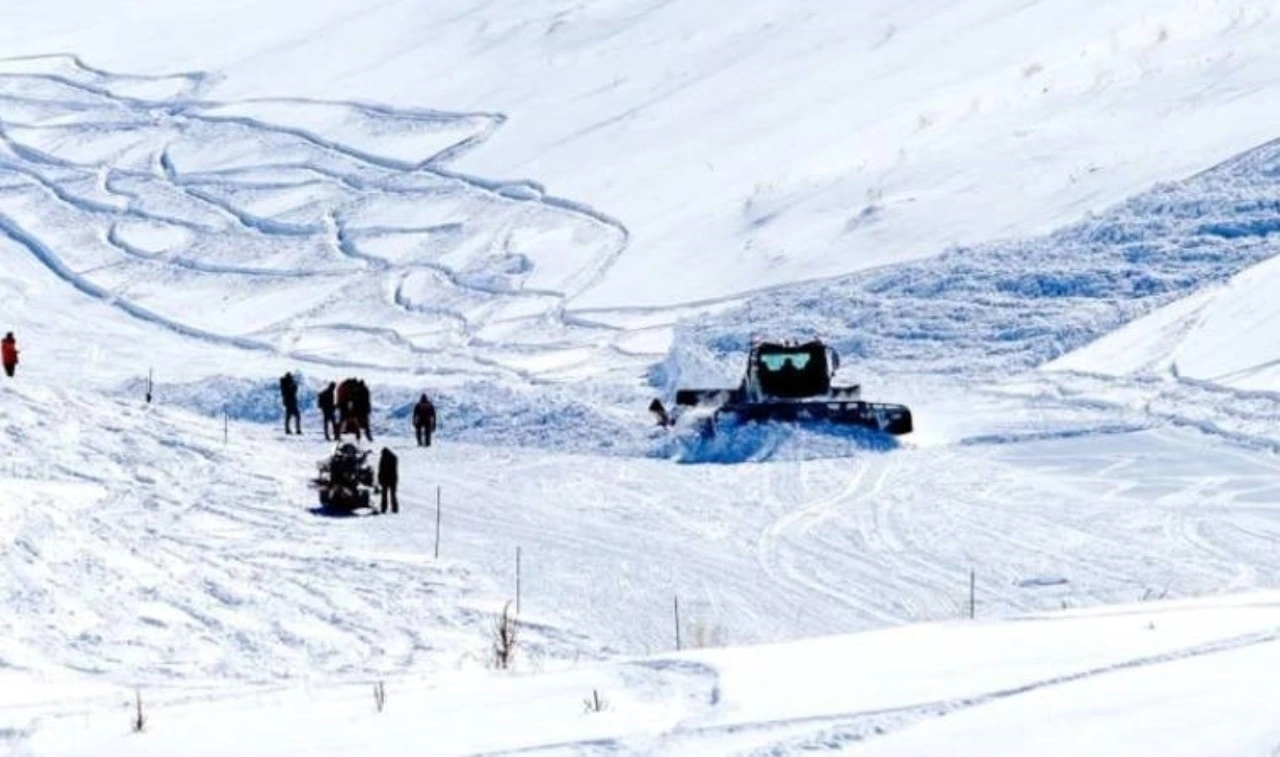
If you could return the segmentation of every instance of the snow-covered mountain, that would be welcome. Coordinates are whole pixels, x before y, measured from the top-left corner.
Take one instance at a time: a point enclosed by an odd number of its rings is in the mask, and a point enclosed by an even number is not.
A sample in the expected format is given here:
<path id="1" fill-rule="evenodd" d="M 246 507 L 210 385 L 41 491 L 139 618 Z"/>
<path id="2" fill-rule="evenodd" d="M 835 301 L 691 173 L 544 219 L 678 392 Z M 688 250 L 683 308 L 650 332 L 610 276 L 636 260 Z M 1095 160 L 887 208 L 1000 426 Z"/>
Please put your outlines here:
<path id="1" fill-rule="evenodd" d="M 1275 134 L 1280 31 L 1274 3 L 1253 1 L 737 3 L 636 0 L 211 2 L 13 0 L 0 30 L 0 332 L 16 331 L 22 362 L 0 388 L 0 742 L 14 754 L 506 752 L 787 753 L 821 748 L 882 753 L 1253 754 L 1280 746 L 1269 695 L 1280 528 L 1280 326 L 1273 294 L 1280 279 L 1280 151 Z M 734 384 L 753 337 L 824 337 L 869 398 L 910 404 L 918 430 L 897 442 L 818 429 L 755 428 L 710 440 L 654 429 L 644 406 L 680 386 Z M 403 514 L 382 518 L 324 518 L 307 483 L 329 450 L 311 406 L 322 383 L 355 374 L 374 386 L 376 440 L 401 454 Z M 280 436 L 275 378 L 288 369 L 302 374 L 305 436 Z M 520 616 L 515 670 L 491 670 L 493 622 L 510 599 Z M 423 390 L 440 404 L 440 443 L 416 450 L 406 416 Z M 149 725 L 129 732 L 139 690 Z M 373 682 L 386 682 L 387 710 L 374 710 Z"/>
<path id="2" fill-rule="evenodd" d="M 553 0 L 501 3 L 470 0 L 290 3 L 120 0 L 106 5 L 74 0 L 16 1 L 0 40 L 7 55 L 77 51 L 94 65 L 125 73 L 213 72 L 219 76 L 212 93 L 218 100 L 276 96 L 364 101 L 506 117 L 487 143 L 457 164 L 463 172 L 496 179 L 534 179 L 556 194 L 590 204 L 623 221 L 634 234 L 627 252 L 576 304 L 592 308 L 682 303 L 936 254 L 946 246 L 1042 232 L 1123 199 L 1157 181 L 1182 177 L 1276 136 L 1274 6 L 1255 0 L 1136 0 L 1110 4 L 1073 0 L 1030 4 L 1016 0 L 830 3 L 751 0 L 727 9 L 719 1 Z"/>

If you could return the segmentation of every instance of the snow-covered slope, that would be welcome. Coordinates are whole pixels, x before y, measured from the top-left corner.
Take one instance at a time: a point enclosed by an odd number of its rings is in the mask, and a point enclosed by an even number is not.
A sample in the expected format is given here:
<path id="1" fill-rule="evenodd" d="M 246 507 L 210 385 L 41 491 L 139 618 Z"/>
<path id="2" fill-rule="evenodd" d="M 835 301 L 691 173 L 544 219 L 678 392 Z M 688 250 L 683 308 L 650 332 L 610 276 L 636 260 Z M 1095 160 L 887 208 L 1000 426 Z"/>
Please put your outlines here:
<path id="1" fill-rule="evenodd" d="M 869 391 L 900 382 L 902 374 L 942 374 L 965 380 L 994 381 L 1056 359 L 1054 367 L 1115 374 L 1150 362 L 1178 346 L 1202 378 L 1217 378 L 1258 366 L 1260 372 L 1280 356 L 1275 330 L 1266 328 L 1275 307 L 1268 295 L 1278 281 L 1275 257 L 1280 251 L 1280 144 L 1268 143 L 1185 180 L 1167 182 L 1043 237 L 998 241 L 950 250 L 939 257 L 756 295 L 732 306 L 682 323 L 663 379 L 696 382 L 713 380 L 702 373 L 738 369 L 742 345 L 761 333 L 820 334 L 853 362 Z M 1121 325 L 1163 305 L 1168 307 L 1113 334 Z"/>
<path id="2" fill-rule="evenodd" d="M 1165 373 L 1245 390 L 1280 392 L 1280 304 L 1275 295 L 1280 282 L 1280 261 L 1272 258 L 1246 270 L 1229 281 L 1169 305 L 1049 365 L 1051 369 L 1084 371 L 1116 375 Z"/>
<path id="3" fill-rule="evenodd" d="M 171 741 L 234 719 L 244 730 L 199 742 L 215 753 L 233 736 L 248 754 L 319 748 L 297 738 L 300 727 L 331 748 L 401 749 L 407 738 L 447 753 L 572 743 L 585 750 L 724 752 L 775 745 L 784 752 L 898 732 L 912 744 L 916 725 L 973 710 L 971 738 L 992 737 L 1021 712 L 981 724 L 987 706 L 1117 667 L 1172 665 L 1137 688 L 1187 680 L 1176 659 L 1269 640 L 1271 601 L 1246 597 L 1194 605 L 1185 628 L 1174 607 L 1119 613 L 1098 628 L 1023 620 L 992 626 L 943 625 L 857 639 L 773 651 L 742 648 L 725 656 L 599 668 L 587 660 L 673 648 L 672 597 L 679 597 L 681 640 L 692 647 L 787 639 L 915 621 L 953 619 L 966 614 L 968 570 L 976 568 L 979 617 L 1243 589 L 1278 581 L 1275 457 L 1187 429 L 1152 428 L 1160 419 L 1132 408 L 1125 417 L 1087 396 L 1027 397 L 1043 385 L 939 396 L 921 412 L 971 434 L 949 444 L 820 460 L 706 468 L 666 462 L 449 443 L 438 450 L 416 452 L 398 432 L 379 439 L 402 453 L 404 514 L 388 518 L 331 519 L 317 516 L 304 480 L 326 444 L 280 438 L 252 424 L 232 423 L 224 445 L 221 425 L 175 410 L 22 385 L 6 386 L 5 459 L 17 462 L 3 481 L 6 533 L 13 534 L 0 577 L 7 590 L 1 687 L 13 701 L 0 727 L 22 755 L 173 749 Z M 514 597 L 516 548 L 522 549 L 522 639 L 515 680 L 486 671 L 488 626 L 503 601 Z M 379 678 L 390 682 L 390 723 L 372 714 L 368 686 L 332 690 L 329 683 Z M 142 738 L 128 736 L 128 686 L 143 689 L 152 726 Z M 580 712 L 593 687 L 612 702 L 613 714 L 593 720 Z M 444 493 L 442 561 L 432 559 L 436 486 Z M 1090 719 L 1102 739 L 1128 727 L 1118 714 Z M 1074 651 L 1053 665 L 1037 650 L 1069 644 Z M 512 728 L 491 728 L 494 707 L 512 709 Z M 449 724 L 410 735 L 425 711 Z M 837 676 L 814 660 L 841 659 L 855 672 Z M 1071 708 L 1097 694 L 1085 693 L 1051 705 Z M 970 635 L 982 654 L 964 654 Z"/>
<path id="4" fill-rule="evenodd" d="M 1103 611 L 1100 605 L 1264 589 L 1280 583 L 1275 285 L 1280 281 L 1280 148 L 1275 143 L 1277 30 L 1272 4 L 1255 2 L 1027 3 L 999 0 L 822 3 L 605 1 L 277 2 L 11 2 L 0 39 L 0 330 L 19 332 L 19 376 L 0 385 L 0 745 L 19 753 L 176 752 L 177 744 L 244 753 L 519 750 L 717 753 L 835 748 L 908 753 L 1074 747 L 1098 753 L 1274 747 L 1266 681 L 1251 700 L 1205 680 L 1215 664 L 1247 676 L 1273 662 L 1274 596 L 1262 593 Z M 832 429 L 747 429 L 710 439 L 651 427 L 649 397 L 689 383 L 733 383 L 752 337 L 827 337 L 869 398 L 909 403 L 918 431 L 900 443 Z M 301 371 L 308 411 L 322 382 L 360 374 L 374 386 L 376 442 L 401 454 L 404 512 L 392 518 L 324 518 L 306 482 L 329 449 L 309 411 L 304 439 L 278 437 L 274 378 L 285 370 Z M 515 672 L 485 671 L 494 614 L 518 595 L 521 641 Z M 410 403 L 424 389 L 440 402 L 440 444 L 416 450 L 405 432 Z M 120 693 L 138 686 L 156 710 L 148 732 L 129 736 Z M 388 680 L 392 710 L 343 715 L 367 690 L 369 680 Z M 765 642 L 781 646 L 667 654 L 678 636 L 687 648 Z M 584 716 L 580 702 L 595 687 L 617 708 Z M 1176 716 L 1184 729 L 1141 740 L 1150 721 Z M 971 575 L 980 622 L 964 624 Z M 140 399 L 154 371 L 154 403 Z"/>
<path id="5" fill-rule="evenodd" d="M 0 570 L 4 615 L 0 623 L 0 687 L 17 692 L 25 678 L 40 679 L 69 671 L 147 686 L 202 686 L 227 679 L 258 682 L 457 665 L 461 650 L 483 653 L 483 586 L 465 567 L 428 561 L 417 543 L 397 546 L 392 523 L 364 529 L 308 513 L 316 504 L 304 484 L 313 455 L 281 447 L 258 427 L 237 425 L 225 438 L 222 424 L 159 407 L 19 384 L 5 387 L 0 496 L 5 504 L 0 518 L 7 541 Z"/>
<path id="6" fill-rule="evenodd" d="M 633 232 L 629 250 L 597 285 L 574 300 L 581 307 L 608 308 L 708 299 L 795 280 L 836 274 L 938 253 L 944 246 L 1040 232 L 1122 199 L 1156 181 L 1191 173 L 1274 137 L 1277 22 L 1272 3 L 1255 0 L 1145 0 L 1105 4 L 1076 0 L 1028 4 L 1019 0 L 737 3 L 728 11 L 720 0 L 582 2 L 567 0 L 492 3 L 479 0 L 275 3 L 123 0 L 108 5 L 72 0 L 10 2 L 0 45 L 7 55 L 75 51 L 96 65 L 131 73 L 216 72 L 218 100 L 267 95 L 381 102 L 508 117 L 484 147 L 463 159 L 462 170 L 485 177 L 538 180 L 558 195 L 586 202 L 619 219 Z"/>
<path id="7" fill-rule="evenodd" d="M 147 704 L 145 734 L 128 734 L 130 699 L 123 693 L 102 695 L 104 714 L 52 718 L 30 744 L 44 754 L 338 755 L 355 751 L 376 757 L 421 749 L 436 754 L 512 753 L 777 754 L 835 750 L 856 754 L 1074 754 L 1179 755 L 1266 753 L 1280 743 L 1275 717 L 1278 609 L 1274 592 L 1208 602 L 1116 608 L 1105 612 L 1042 615 L 1016 622 L 920 626 L 766 647 L 673 654 L 534 676 L 439 677 L 433 681 L 393 681 L 386 685 L 386 707 L 378 713 L 370 685 L 249 694 L 225 701 Z"/>
<path id="8" fill-rule="evenodd" d="M 131 317 L 194 340 L 247 350 L 273 352 L 319 364 L 373 369 L 490 372 L 482 344 L 504 341 L 495 351 L 518 349 L 524 340 L 546 341 L 559 313 L 564 299 L 593 281 L 621 250 L 626 234 L 608 219 L 539 197 L 522 185 L 507 187 L 456 177 L 425 164 L 482 139 L 495 120 L 485 115 L 406 111 L 291 100 L 223 104 L 199 99 L 204 77 L 143 78 L 105 74 L 67 56 L 4 61 L 2 79 L 0 232 L 82 295 L 108 302 Z M 470 343 L 466 356 L 441 349 Z"/>

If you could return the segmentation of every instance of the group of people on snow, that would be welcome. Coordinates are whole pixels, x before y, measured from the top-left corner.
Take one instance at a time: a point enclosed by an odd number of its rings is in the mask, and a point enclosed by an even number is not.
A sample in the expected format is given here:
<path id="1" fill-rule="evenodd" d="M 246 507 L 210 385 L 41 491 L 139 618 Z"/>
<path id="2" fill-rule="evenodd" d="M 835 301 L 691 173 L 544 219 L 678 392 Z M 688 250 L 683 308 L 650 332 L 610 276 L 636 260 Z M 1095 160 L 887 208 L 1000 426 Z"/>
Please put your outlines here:
<path id="1" fill-rule="evenodd" d="M 370 418 L 372 409 L 370 390 L 363 379 L 347 378 L 340 382 L 330 382 L 317 395 L 316 403 L 322 417 L 325 440 L 341 441 L 343 435 L 352 434 L 359 440 L 372 441 Z M 377 471 L 377 483 L 381 494 L 380 511 L 398 513 L 398 458 L 388 447 L 381 450 Z M 292 373 L 285 373 L 279 380 L 286 434 L 301 434 L 301 415 L 298 396 L 300 386 Z M 430 447 L 437 424 L 437 414 L 433 402 L 424 392 L 412 408 L 412 420 L 417 446 Z"/>
<path id="2" fill-rule="evenodd" d="M 317 395 L 317 405 L 323 417 L 325 440 L 340 441 L 343 434 L 354 434 L 357 440 L 372 441 L 370 420 L 372 405 L 368 386 L 362 379 L 348 378 L 339 383 L 331 382 Z M 377 472 L 377 481 L 381 494 L 380 511 L 398 513 L 398 458 L 388 447 L 381 450 Z M 278 381 L 284 412 L 285 434 L 301 435 L 301 411 L 299 403 L 299 385 L 292 373 L 286 372 Z M 412 419 L 418 446 L 429 446 L 436 427 L 436 409 L 424 392 L 413 408 Z M 7 377 L 13 378 L 20 359 L 15 334 L 9 331 L 0 341 L 0 363 Z"/>
<path id="3" fill-rule="evenodd" d="M 370 393 L 367 385 L 362 379 L 348 378 L 339 383 L 330 382 L 317 396 L 317 405 L 323 415 L 324 431 L 327 440 L 332 430 L 334 440 L 340 440 L 343 434 L 353 434 L 359 441 L 362 437 L 368 441 L 372 441 L 370 418 L 372 407 Z"/>
<path id="4" fill-rule="evenodd" d="M 326 440 L 340 441 L 343 434 L 352 434 L 359 440 L 373 441 L 370 421 L 372 406 L 369 388 L 362 378 L 348 378 L 339 383 L 331 382 L 317 394 L 317 407 L 322 415 L 323 430 Z M 417 446 L 430 447 L 437 423 L 436 409 L 427 394 L 423 393 L 413 408 L 412 420 Z M 299 386 L 292 373 L 285 373 L 279 381 L 286 434 L 301 434 L 298 396 Z"/>
<path id="5" fill-rule="evenodd" d="M 339 383 L 331 382 L 317 394 L 317 408 L 321 411 L 323 431 L 326 440 L 340 441 L 344 434 L 354 435 L 357 440 L 373 441 L 370 421 L 372 406 L 369 388 L 362 379 L 348 378 Z M 285 434 L 301 434 L 300 423 L 301 415 L 298 400 L 298 384 L 292 373 L 285 373 L 279 381 L 281 398 L 284 409 Z"/>

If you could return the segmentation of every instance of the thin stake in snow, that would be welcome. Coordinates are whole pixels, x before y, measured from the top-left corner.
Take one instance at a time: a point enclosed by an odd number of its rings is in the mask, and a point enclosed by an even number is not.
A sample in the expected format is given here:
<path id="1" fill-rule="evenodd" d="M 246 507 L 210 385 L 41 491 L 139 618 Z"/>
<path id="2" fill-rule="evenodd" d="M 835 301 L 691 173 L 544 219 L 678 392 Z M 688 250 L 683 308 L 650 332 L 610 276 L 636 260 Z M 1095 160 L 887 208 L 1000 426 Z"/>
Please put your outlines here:
<path id="1" fill-rule="evenodd" d="M 971 568 L 969 579 L 969 618 L 974 620 L 976 612 L 976 571 Z"/>
<path id="2" fill-rule="evenodd" d="M 224 446 L 228 445 L 229 435 L 229 413 L 224 407 Z"/>
<path id="3" fill-rule="evenodd" d="M 151 404 L 153 393 L 153 368 L 149 368 L 147 386 L 145 400 L 147 404 Z"/>
<path id="4" fill-rule="evenodd" d="M 521 606 L 521 547 L 517 545 L 516 552 L 516 614 L 519 615 Z"/>
<path id="5" fill-rule="evenodd" d="M 676 650 L 680 651 L 682 647 L 681 641 L 680 626 L 679 601 L 678 595 L 674 595 L 674 613 L 675 635 Z"/>
<path id="6" fill-rule="evenodd" d="M 439 556 L 440 546 L 441 516 L 441 488 L 438 484 L 437 489 L 437 496 L 435 540 L 434 558 L 438 560 Z"/>
<path id="7" fill-rule="evenodd" d="M 134 733 L 140 733 L 144 730 L 146 723 L 146 717 L 144 716 L 140 691 L 140 689 L 135 689 L 135 698 L 136 706 L 134 719 L 132 724 Z"/>

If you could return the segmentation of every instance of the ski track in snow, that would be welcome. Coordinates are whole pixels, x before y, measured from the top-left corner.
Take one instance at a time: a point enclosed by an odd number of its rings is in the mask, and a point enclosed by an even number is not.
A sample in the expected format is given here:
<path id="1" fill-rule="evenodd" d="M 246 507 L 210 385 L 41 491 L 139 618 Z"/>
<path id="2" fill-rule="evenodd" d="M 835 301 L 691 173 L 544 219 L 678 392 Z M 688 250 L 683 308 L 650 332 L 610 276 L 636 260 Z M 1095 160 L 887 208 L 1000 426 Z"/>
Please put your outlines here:
<path id="1" fill-rule="evenodd" d="M 484 665 L 492 588 L 463 565 L 430 560 L 430 543 L 396 541 L 394 521 L 325 518 L 311 512 L 317 505 L 303 478 L 322 448 L 278 449 L 272 435 L 253 425 L 235 427 L 227 444 L 220 424 L 122 400 L 82 399 L 48 389 L 6 388 L 6 432 L 0 439 L 6 465 L 0 474 L 6 507 L 0 521 L 12 543 L 0 564 L 0 593 L 11 610 L 0 621 L 0 664 L 41 675 L 61 668 L 166 690 L 232 680 L 258 684 L 316 676 L 339 679 Z M 563 656 L 583 648 L 581 642 L 567 643 L 559 630 L 526 627 L 530 653 Z"/>
<path id="2" fill-rule="evenodd" d="M 446 162 L 482 144 L 504 120 L 497 114 L 396 109 L 363 103 L 286 99 L 226 103 L 201 100 L 207 76 L 136 77 L 95 70 L 72 56 L 0 60 L 0 229 L 82 293 L 117 306 L 131 316 L 185 335 L 329 366 L 430 370 L 439 351 L 466 347 L 495 363 L 524 336 L 546 345 L 546 323 L 558 323 L 562 343 L 607 348 L 612 333 L 564 318 L 564 301 L 596 280 L 628 244 L 624 225 L 584 204 L 553 197 L 534 183 L 504 184 L 448 171 Z M 393 359 L 380 347 L 368 357 L 360 344 L 344 344 L 339 358 L 327 333 L 335 319 L 350 327 L 377 326 L 392 335 Z M 226 313 L 188 308 L 188 291 L 235 288 L 243 293 Z M 179 230 L 186 239 L 148 250 L 129 239 L 148 230 Z M 329 294 L 320 301 L 309 295 L 282 309 L 300 286 Z M 258 113 L 319 123 L 315 128 L 256 117 Z M 486 350 L 487 336 L 496 328 L 502 336 L 500 350 Z M 127 93 L 166 89 L 162 98 Z"/>
<path id="3" fill-rule="evenodd" d="M 1080 671 L 960 699 L 936 701 L 876 712 L 824 716 L 798 722 L 753 724 L 745 728 L 732 726 L 720 729 L 726 731 L 758 729 L 767 733 L 760 740 L 768 744 L 749 750 L 750 755 L 784 755 L 798 752 L 842 750 L 852 745 L 899 731 L 923 720 L 951 715 L 965 710 L 1046 689 L 1065 686 L 1105 676 L 1251 648 L 1280 641 L 1280 632 L 1247 634 L 1243 636 L 1215 641 L 1174 652 L 1135 658 L 1121 663 Z M 790 727 L 802 732 L 802 736 L 779 740 L 776 732 Z M 677 740 L 683 735 L 677 732 L 671 736 Z"/>

